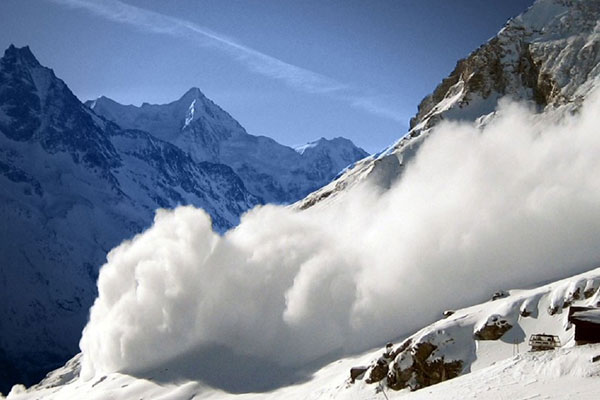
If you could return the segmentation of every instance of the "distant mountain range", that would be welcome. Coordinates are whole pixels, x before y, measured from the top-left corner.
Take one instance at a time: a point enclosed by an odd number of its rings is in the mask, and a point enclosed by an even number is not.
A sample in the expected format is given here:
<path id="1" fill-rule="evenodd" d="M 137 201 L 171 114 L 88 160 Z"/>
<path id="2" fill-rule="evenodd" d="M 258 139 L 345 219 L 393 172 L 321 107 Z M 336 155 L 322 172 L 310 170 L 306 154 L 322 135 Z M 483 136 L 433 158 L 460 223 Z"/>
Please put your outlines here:
<path id="1" fill-rule="evenodd" d="M 113 122 L 126 129 L 135 129 L 145 131 L 162 140 L 178 147 L 191 156 L 194 161 L 220 163 L 230 166 L 240 177 L 249 191 L 267 202 L 288 203 L 301 198 L 332 180 L 336 174 L 353 162 L 368 156 L 365 151 L 357 147 L 349 140 L 342 138 L 328 140 L 323 138 L 295 150 L 280 144 L 268 137 L 249 135 L 242 126 L 227 113 L 203 95 L 199 88 L 192 88 L 179 99 L 169 104 L 159 105 L 143 104 L 139 107 L 120 104 L 106 97 L 102 97 L 85 103 L 97 114 Z"/>
<path id="2" fill-rule="evenodd" d="M 221 233 L 237 224 L 241 214 L 256 205 L 268 202 L 286 203 L 295 201 L 328 182 L 344 168 L 368 154 L 345 139 L 319 140 L 298 151 L 267 138 L 249 135 L 232 117 L 208 99 L 195 87 L 180 99 L 167 105 L 124 106 L 103 97 L 84 106 L 51 69 L 41 66 L 28 47 L 20 48 L 10 46 L 0 60 L 0 273 L 0 391 L 6 392 L 14 382 L 32 383 L 76 353 L 81 331 L 86 322 L 89 308 L 95 298 L 97 273 L 111 248 L 149 226 L 157 208 L 189 204 L 203 208 L 212 218 L 214 229 Z"/>

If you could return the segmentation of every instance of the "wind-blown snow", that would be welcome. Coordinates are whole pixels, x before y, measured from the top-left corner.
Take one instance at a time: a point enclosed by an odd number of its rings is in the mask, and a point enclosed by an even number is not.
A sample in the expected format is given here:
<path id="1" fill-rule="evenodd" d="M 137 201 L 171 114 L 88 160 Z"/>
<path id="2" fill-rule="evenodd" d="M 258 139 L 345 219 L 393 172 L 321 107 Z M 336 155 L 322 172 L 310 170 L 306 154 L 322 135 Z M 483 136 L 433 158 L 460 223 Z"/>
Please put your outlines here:
<path id="1" fill-rule="evenodd" d="M 81 339 L 83 378 L 115 371 L 133 371 L 156 367 L 178 355 L 205 347 L 222 346 L 234 353 L 294 367 L 336 351 L 354 353 L 415 330 L 434 319 L 442 309 L 461 307 L 485 299 L 495 290 L 573 275 L 600 261 L 597 239 L 600 235 L 600 115 L 600 93 L 594 93 L 575 116 L 556 118 L 564 109 L 542 117 L 519 105 L 502 102 L 496 118 L 481 130 L 468 123 L 440 124 L 407 166 L 402 178 L 383 195 L 370 188 L 357 189 L 333 203 L 301 211 L 275 206 L 258 207 L 245 215 L 240 226 L 221 237 L 212 232 L 206 212 L 190 207 L 158 211 L 153 228 L 112 250 L 98 280 L 99 295 Z"/>

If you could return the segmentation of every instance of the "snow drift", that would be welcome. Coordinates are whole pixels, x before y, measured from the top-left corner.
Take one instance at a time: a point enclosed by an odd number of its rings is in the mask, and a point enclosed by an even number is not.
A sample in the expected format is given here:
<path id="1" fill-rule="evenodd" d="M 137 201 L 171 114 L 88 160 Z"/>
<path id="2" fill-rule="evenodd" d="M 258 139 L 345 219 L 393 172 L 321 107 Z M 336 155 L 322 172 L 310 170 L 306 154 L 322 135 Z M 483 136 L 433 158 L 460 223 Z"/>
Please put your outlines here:
<path id="1" fill-rule="evenodd" d="M 384 194 L 370 187 L 358 188 L 332 202 L 301 211 L 275 206 L 258 207 L 247 213 L 238 227 L 221 237 L 213 232 L 206 212 L 190 207 L 158 211 L 152 228 L 112 250 L 98 280 L 99 293 L 81 340 L 83 378 L 115 371 L 129 372 L 159 366 L 177 356 L 205 346 L 221 346 L 235 353 L 286 366 L 298 366 L 335 352 L 355 353 L 415 330 L 437 318 L 441 309 L 461 307 L 485 299 L 494 291 L 573 275 L 600 263 L 600 156 L 599 114 L 600 96 L 596 91 L 573 116 L 566 108 L 540 115 L 524 106 L 503 101 L 494 118 L 483 128 L 467 123 L 441 123 L 406 167 L 401 179 Z"/>

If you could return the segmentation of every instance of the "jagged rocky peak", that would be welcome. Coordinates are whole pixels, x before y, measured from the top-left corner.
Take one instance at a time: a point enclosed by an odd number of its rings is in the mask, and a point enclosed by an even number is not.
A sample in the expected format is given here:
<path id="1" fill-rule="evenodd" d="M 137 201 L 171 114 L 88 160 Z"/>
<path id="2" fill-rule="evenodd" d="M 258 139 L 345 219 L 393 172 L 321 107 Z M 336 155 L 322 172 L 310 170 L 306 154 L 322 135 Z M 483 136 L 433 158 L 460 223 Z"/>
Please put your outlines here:
<path id="1" fill-rule="evenodd" d="M 309 193 L 331 181 L 340 171 L 368 154 L 345 138 L 321 139 L 295 149 L 278 143 L 274 140 L 263 136 L 255 136 L 250 134 L 230 115 L 209 99 L 198 88 L 193 87 L 177 100 L 167 104 L 158 105 L 145 103 L 141 106 L 123 105 L 103 97 L 87 103 L 97 114 L 125 128 L 143 130 L 180 148 L 198 162 L 208 161 L 221 163 L 230 166 L 242 179 L 249 191 L 267 202 L 286 203 L 296 201 Z"/>
<path id="2" fill-rule="evenodd" d="M 121 104 L 107 97 L 103 96 L 85 103 L 89 107 L 96 113 L 126 129 L 136 129 L 146 131 L 161 139 L 173 142 L 179 142 L 200 141 L 203 146 L 215 147 L 218 142 L 227 138 L 231 135 L 245 135 L 246 133 L 243 127 L 225 111 L 205 96 L 199 88 L 193 87 L 177 100 L 164 104 L 152 104 L 145 102 L 140 106 Z M 197 157 L 198 161 L 210 160 L 215 161 L 214 149 L 208 149 L 208 154 L 201 153 L 202 157 Z M 181 133 L 187 131 L 188 137 L 181 137 Z M 186 147 L 182 143 L 181 147 Z"/>
<path id="3" fill-rule="evenodd" d="M 177 101 L 181 102 L 185 103 L 196 100 L 202 100 L 207 99 L 206 97 L 198 87 L 192 87 Z"/>
<path id="4" fill-rule="evenodd" d="M 39 67 L 40 65 L 38 61 L 31 51 L 29 47 L 30 46 L 26 46 L 19 48 L 12 44 L 5 50 L 3 58 L 4 62 L 13 63 L 18 63 L 31 66 Z"/>
<path id="5" fill-rule="evenodd" d="M 156 107 L 163 106 L 172 105 L 172 108 L 176 108 L 179 112 L 180 111 L 186 112 L 190 110 L 195 110 L 204 105 L 214 104 L 202 93 L 200 89 L 196 87 L 192 87 L 184 94 L 177 100 L 168 104 L 164 105 L 155 104 L 151 104 L 147 102 L 142 103 L 140 108 L 148 110 L 156 109 Z M 114 104 L 115 102 L 111 100 Z"/>
<path id="6" fill-rule="evenodd" d="M 341 137 L 336 137 L 331 139 L 327 139 L 322 136 L 320 139 L 307 143 L 303 145 L 295 147 L 295 149 L 298 153 L 303 154 L 308 151 L 313 151 L 319 149 L 334 147 L 343 148 L 355 148 L 356 146 L 348 139 Z"/>
<path id="7" fill-rule="evenodd" d="M 424 122 L 420 128 L 432 127 L 440 118 L 474 119 L 493 111 L 500 97 L 509 96 L 515 99 L 533 101 L 540 107 L 554 106 L 576 101 L 590 88 L 586 83 L 589 77 L 598 75 L 599 51 L 598 20 L 600 16 L 600 0 L 538 0 L 524 13 L 509 21 L 497 35 L 458 63 L 449 76 L 428 96 L 419 104 L 416 116 L 411 119 L 411 129 Z"/>
<path id="8" fill-rule="evenodd" d="M 38 142 L 47 152 L 69 152 L 72 157 L 105 170 L 120 163 L 114 148 L 107 138 L 105 132 L 96 123 L 97 117 L 81 104 L 63 81 L 56 77 L 52 69 L 42 66 L 28 47 L 18 48 L 12 45 L 5 51 L 4 57 L 0 61 L 0 131 L 10 139 L 23 142 L 28 141 Z"/>
<path id="9" fill-rule="evenodd" d="M 19 49 L 11 46 L 0 60 L 0 199 L 1 240 L 0 245 L 0 360 L 0 391 L 6 393 L 15 382 L 31 384 L 42 378 L 47 371 L 61 364 L 77 352 L 80 333 L 88 318 L 88 311 L 95 297 L 98 268 L 105 262 L 107 251 L 150 225 L 156 209 L 192 204 L 210 213 L 214 229 L 221 232 L 238 224 L 240 215 L 262 201 L 248 192 L 239 176 L 229 166 L 205 162 L 199 164 L 179 148 L 141 131 L 125 130 L 101 118 L 83 104 L 51 70 L 39 64 L 28 48 Z M 111 104 L 105 97 L 100 103 Z"/>
<path id="10" fill-rule="evenodd" d="M 394 144 L 380 153 L 358 163 L 335 181 L 312 194 L 298 204 L 299 209 L 310 207 L 325 199 L 329 199 L 366 179 L 385 189 L 402 174 L 402 165 L 412 158 L 433 128 L 442 120 L 489 121 L 497 107 L 500 99 L 506 97 L 534 104 L 539 111 L 562 106 L 578 107 L 590 91 L 600 83 L 600 0 L 537 0 L 526 12 L 508 21 L 498 34 L 463 59 L 458 61 L 453 71 L 427 96 L 420 102 L 416 115 L 411 119 L 409 132 Z"/>

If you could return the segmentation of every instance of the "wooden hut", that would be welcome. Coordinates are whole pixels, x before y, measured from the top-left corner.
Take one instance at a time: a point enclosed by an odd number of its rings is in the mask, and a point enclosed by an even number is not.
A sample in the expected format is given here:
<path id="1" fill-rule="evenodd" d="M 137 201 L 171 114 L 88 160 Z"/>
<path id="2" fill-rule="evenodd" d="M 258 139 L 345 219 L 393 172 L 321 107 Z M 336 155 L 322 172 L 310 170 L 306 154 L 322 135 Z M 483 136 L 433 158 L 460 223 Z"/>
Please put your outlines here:
<path id="1" fill-rule="evenodd" d="M 575 334 L 574 338 L 577 345 L 592 343 L 600 343 L 600 308 L 590 307 L 572 306 L 569 308 L 568 321 L 575 327 Z"/>

